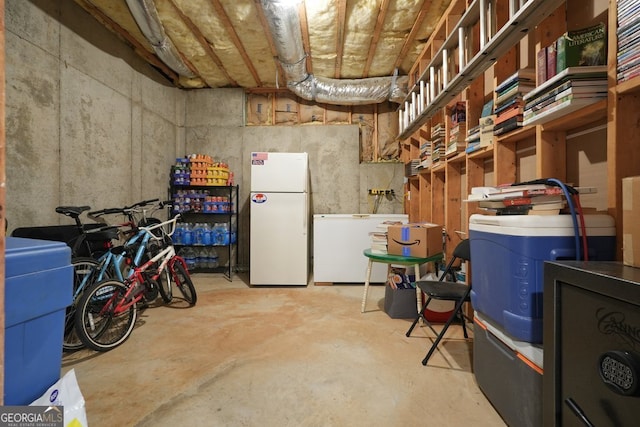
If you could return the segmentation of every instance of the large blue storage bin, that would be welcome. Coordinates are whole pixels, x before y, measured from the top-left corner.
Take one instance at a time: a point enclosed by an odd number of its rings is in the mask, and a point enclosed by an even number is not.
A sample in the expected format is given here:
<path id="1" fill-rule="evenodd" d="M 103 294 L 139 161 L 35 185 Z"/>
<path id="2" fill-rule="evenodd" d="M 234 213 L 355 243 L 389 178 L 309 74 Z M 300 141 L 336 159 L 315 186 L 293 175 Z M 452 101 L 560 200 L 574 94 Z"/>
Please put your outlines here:
<path id="1" fill-rule="evenodd" d="M 60 378 L 65 315 L 66 307 L 72 303 L 73 269 L 70 263 L 71 257 L 71 250 L 65 243 L 22 238 L 7 237 L 5 259 L 5 356 L 4 379 L 4 405 L 22 405 L 29 404 L 43 393 Z"/>
<path id="2" fill-rule="evenodd" d="M 494 321 L 516 340 L 534 343 L 542 343 L 543 293 L 543 273 L 544 261 L 576 259 L 573 222 L 570 215 L 514 215 L 494 216 L 474 214 L 470 217 L 469 230 L 471 254 L 471 278 L 473 285 L 471 299 L 474 309 L 487 316 Z M 615 259 L 615 226 L 613 218 L 607 215 L 584 215 L 590 260 L 610 261 Z"/>

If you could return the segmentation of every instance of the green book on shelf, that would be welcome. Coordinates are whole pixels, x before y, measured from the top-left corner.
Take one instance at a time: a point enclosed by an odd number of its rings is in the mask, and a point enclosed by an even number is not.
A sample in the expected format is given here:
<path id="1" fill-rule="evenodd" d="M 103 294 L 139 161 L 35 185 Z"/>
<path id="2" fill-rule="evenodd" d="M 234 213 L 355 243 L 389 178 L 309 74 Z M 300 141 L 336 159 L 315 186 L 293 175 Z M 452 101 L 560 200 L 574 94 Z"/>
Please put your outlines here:
<path id="1" fill-rule="evenodd" d="M 601 24 L 578 30 L 567 32 L 557 40 L 556 49 L 556 72 L 559 73 L 569 67 L 583 66 L 606 65 L 607 56 L 606 53 L 606 29 L 605 24 Z"/>

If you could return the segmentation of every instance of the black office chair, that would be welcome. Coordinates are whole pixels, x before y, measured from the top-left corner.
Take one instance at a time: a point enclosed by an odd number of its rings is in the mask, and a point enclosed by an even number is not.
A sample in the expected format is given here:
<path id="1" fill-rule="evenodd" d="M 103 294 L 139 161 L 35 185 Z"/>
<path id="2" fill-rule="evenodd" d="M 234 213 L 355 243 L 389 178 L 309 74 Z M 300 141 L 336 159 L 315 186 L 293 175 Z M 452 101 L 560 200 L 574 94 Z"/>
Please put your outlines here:
<path id="1" fill-rule="evenodd" d="M 463 312 L 463 304 L 470 301 L 471 283 L 466 284 L 455 281 L 455 272 L 453 272 L 453 266 L 457 260 L 466 261 L 470 261 L 470 245 L 468 239 L 463 239 L 456 247 L 453 252 L 453 256 L 447 265 L 439 280 L 425 281 L 417 281 L 416 285 L 421 291 L 427 295 L 427 299 L 421 310 L 409 329 L 405 334 L 408 338 L 421 318 L 437 336 L 425 358 L 422 360 L 422 364 L 426 365 L 429 359 L 434 352 L 450 325 L 457 319 L 462 322 L 464 337 L 468 338 L 465 322 L 465 316 Z M 455 307 L 439 334 L 437 333 L 424 315 L 426 308 L 433 299 L 451 301 L 455 301 Z M 453 281 L 444 280 L 451 275 Z"/>

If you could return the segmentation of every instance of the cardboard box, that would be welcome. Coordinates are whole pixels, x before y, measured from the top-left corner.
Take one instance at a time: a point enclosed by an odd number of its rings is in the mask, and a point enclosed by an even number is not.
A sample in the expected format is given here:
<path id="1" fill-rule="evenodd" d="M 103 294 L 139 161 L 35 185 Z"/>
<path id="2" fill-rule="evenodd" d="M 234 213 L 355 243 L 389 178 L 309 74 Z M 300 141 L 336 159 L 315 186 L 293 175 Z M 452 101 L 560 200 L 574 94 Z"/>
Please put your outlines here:
<path id="1" fill-rule="evenodd" d="M 635 267 L 640 267 L 640 224 L 637 220 L 640 210 L 640 176 L 622 178 L 622 183 L 623 237 L 623 264 Z"/>
<path id="2" fill-rule="evenodd" d="M 408 223 L 410 224 L 392 225 L 388 227 L 388 253 L 392 255 L 410 256 L 415 257 L 426 258 L 437 254 L 443 252 L 442 235 L 442 226 L 430 223 Z"/>

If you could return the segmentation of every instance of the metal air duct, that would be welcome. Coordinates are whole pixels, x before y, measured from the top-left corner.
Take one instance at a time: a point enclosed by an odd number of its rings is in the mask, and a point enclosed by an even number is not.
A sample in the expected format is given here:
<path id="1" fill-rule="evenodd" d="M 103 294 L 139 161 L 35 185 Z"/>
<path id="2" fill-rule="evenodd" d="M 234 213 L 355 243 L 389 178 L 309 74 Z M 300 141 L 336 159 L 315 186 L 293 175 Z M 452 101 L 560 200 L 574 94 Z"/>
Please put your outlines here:
<path id="1" fill-rule="evenodd" d="M 193 78 L 197 76 L 186 66 L 172 42 L 166 35 L 153 0 L 125 0 L 138 26 L 143 34 L 152 46 L 155 52 L 162 61 L 175 72 L 184 77 Z"/>
<path id="2" fill-rule="evenodd" d="M 318 77 L 308 73 L 306 69 L 306 55 L 304 51 L 297 8 L 278 0 L 261 0 L 266 17 L 278 55 L 279 60 L 284 70 L 288 88 L 298 96 L 304 99 L 328 104 L 347 105 L 361 105 L 379 103 L 389 100 L 400 104 L 406 96 L 406 88 L 408 80 L 406 76 L 395 76 L 358 79 L 337 79 Z"/>

